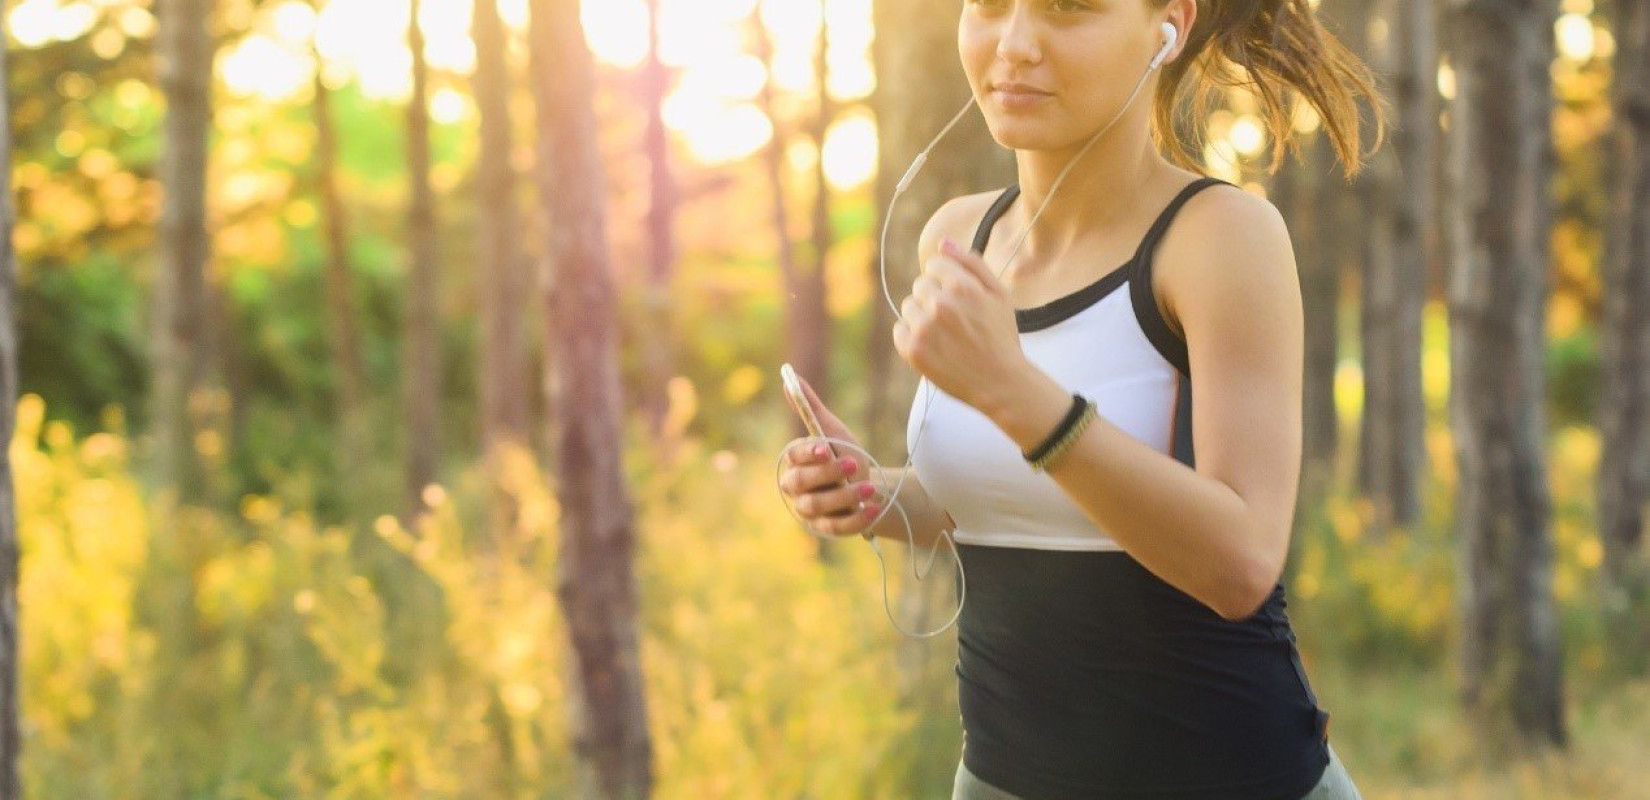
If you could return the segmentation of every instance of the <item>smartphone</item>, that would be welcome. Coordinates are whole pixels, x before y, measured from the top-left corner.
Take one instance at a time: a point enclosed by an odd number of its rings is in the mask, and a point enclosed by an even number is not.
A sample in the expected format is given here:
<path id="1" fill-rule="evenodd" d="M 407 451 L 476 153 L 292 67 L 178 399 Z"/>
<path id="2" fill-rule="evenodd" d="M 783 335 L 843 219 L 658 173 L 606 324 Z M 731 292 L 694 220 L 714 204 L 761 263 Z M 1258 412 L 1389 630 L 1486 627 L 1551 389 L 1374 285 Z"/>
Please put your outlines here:
<path id="1" fill-rule="evenodd" d="M 807 399 L 799 378 L 790 363 L 783 363 L 780 369 L 783 387 L 788 401 L 803 423 L 810 435 L 818 437 L 824 437 L 822 428 Z M 833 457 L 837 454 L 834 447 L 827 443 Z"/>
<path id="2" fill-rule="evenodd" d="M 783 363 L 780 369 L 783 389 L 788 401 L 803 423 L 811 436 L 821 437 L 825 435 L 821 426 L 808 401 L 795 370 L 789 363 Z M 837 517 L 845 517 L 855 513 L 856 509 L 851 508 L 830 516 Z M 833 459 L 839 455 L 834 446 L 827 442 L 828 451 Z M 839 482 L 822 488 L 832 489 L 841 487 L 844 482 Z"/>

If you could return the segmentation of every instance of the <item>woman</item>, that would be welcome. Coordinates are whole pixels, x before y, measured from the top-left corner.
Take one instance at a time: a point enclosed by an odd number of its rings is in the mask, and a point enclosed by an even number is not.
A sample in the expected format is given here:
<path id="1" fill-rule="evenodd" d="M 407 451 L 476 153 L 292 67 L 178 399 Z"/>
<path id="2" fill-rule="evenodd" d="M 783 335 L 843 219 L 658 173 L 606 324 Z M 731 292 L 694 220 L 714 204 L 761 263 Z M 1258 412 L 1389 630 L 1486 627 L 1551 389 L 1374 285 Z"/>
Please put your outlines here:
<path id="1" fill-rule="evenodd" d="M 994 138 L 1017 153 L 1018 183 L 1003 190 L 955 198 L 932 215 L 919 240 L 920 274 L 892 332 L 896 350 L 922 376 L 907 429 L 912 465 L 897 498 L 923 548 L 951 530 L 967 577 L 956 670 L 964 735 L 953 800 L 1103 798 L 1282 800 L 1360 796 L 1328 742 L 1328 721 L 1302 668 L 1280 581 L 1296 501 L 1302 430 L 1303 312 L 1288 231 L 1268 200 L 1186 168 L 1196 163 L 1172 129 L 1183 81 L 1204 92 L 1232 64 L 1258 88 L 1272 133 L 1288 138 L 1292 130 L 1282 90 L 1294 90 L 1319 113 L 1349 177 L 1359 169 L 1357 95 L 1372 99 L 1379 147 L 1386 111 L 1365 68 L 1320 26 L 1306 0 L 964 0 L 957 35 L 963 68 Z M 788 445 L 781 487 L 813 530 L 836 537 L 865 532 L 905 541 L 907 528 L 872 497 L 902 473 L 873 474 L 859 455 L 831 459 L 818 439 Z M 827 435 L 855 443 L 857 438 L 803 385 Z M 1131 103 L 1145 69 L 1155 106 Z M 972 252 L 954 244 L 972 235 Z"/>

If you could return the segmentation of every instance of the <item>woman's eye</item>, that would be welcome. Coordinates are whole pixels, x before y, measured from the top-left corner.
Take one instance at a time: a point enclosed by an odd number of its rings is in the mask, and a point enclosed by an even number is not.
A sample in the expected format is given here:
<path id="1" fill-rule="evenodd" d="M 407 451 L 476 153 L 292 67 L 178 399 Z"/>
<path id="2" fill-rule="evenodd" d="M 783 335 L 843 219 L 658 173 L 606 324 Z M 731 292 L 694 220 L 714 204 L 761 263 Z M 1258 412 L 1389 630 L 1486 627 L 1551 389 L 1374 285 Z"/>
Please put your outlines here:
<path id="1" fill-rule="evenodd" d="M 1087 4 L 1076 0 L 1054 0 L 1053 5 L 1057 10 L 1064 11 L 1077 11 L 1087 9 Z"/>

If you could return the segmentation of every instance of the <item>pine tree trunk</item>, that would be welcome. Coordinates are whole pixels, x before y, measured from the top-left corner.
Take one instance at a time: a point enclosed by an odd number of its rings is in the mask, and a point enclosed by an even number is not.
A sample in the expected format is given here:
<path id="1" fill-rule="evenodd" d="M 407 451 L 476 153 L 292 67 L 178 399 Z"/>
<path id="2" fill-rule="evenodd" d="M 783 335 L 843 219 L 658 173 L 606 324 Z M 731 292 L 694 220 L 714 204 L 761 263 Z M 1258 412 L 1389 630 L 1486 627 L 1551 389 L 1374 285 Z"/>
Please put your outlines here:
<path id="1" fill-rule="evenodd" d="M 800 290 L 793 298 L 791 308 L 798 336 L 792 349 L 790 362 L 809 383 L 827 406 L 836 408 L 831 361 L 833 321 L 829 309 L 828 261 L 834 238 L 830 218 L 831 192 L 826 173 L 824 156 L 827 134 L 838 110 L 828 92 L 829 72 L 828 63 L 829 41 L 827 0 L 821 0 L 821 22 L 814 59 L 817 109 L 810 126 L 809 135 L 816 155 L 813 173 L 814 194 L 810 230 L 811 243 L 809 265 L 799 279 Z M 820 540 L 817 544 L 817 555 L 822 562 L 831 563 L 837 551 Z M 792 428 L 797 436 L 806 435 L 797 419 Z"/>
<path id="2" fill-rule="evenodd" d="M 1292 582 L 1298 561 L 1294 556 L 1321 517 L 1325 499 L 1333 483 L 1339 421 L 1333 392 L 1339 357 L 1339 275 L 1323 241 L 1325 184 L 1330 178 L 1323 160 L 1323 137 L 1316 132 L 1302 142 L 1299 160 L 1286 161 L 1274 178 L 1273 201 L 1285 218 L 1294 243 L 1304 300 L 1305 346 L 1303 394 L 1303 459 L 1301 489 L 1298 495 L 1294 534 L 1290 541 L 1291 556 L 1286 560 L 1285 582 Z"/>
<path id="3" fill-rule="evenodd" d="M 811 227 L 811 264 L 801 279 L 802 290 L 793 306 L 802 335 L 793 351 L 793 364 L 810 383 L 822 401 L 830 405 L 834 396 L 830 360 L 832 322 L 828 307 L 827 265 L 834 238 L 830 217 L 831 193 L 826 173 L 824 155 L 827 132 L 838 111 L 828 92 L 829 73 L 827 55 L 829 47 L 828 27 L 823 22 L 828 16 L 826 2 L 821 1 L 821 24 L 815 56 L 817 110 L 809 132 L 816 154 L 813 179 L 814 189 Z"/>
<path id="4" fill-rule="evenodd" d="M 1447 22 L 1457 86 L 1450 113 L 1448 209 L 1451 249 L 1448 295 L 1452 335 L 1450 411 L 1459 473 L 1457 520 L 1461 570 L 1463 698 L 1488 745 L 1526 748 L 1567 742 L 1561 676 L 1561 644 L 1552 587 L 1551 504 L 1546 483 L 1543 349 L 1550 218 L 1548 190 L 1553 161 L 1550 142 L 1552 30 L 1557 8 L 1514 0 L 1451 0 Z"/>
<path id="5" fill-rule="evenodd" d="M 1366 265 L 1363 304 L 1366 483 L 1361 488 L 1377 509 L 1373 530 L 1383 532 L 1394 525 L 1411 527 L 1420 519 L 1422 482 L 1426 473 L 1425 402 L 1421 383 L 1422 311 L 1427 295 L 1433 205 L 1430 201 L 1438 114 L 1433 15 L 1431 0 L 1377 0 L 1377 16 L 1386 22 L 1388 35 L 1370 44 L 1371 65 L 1381 74 L 1393 76 L 1388 92 L 1395 100 L 1400 119 L 1391 145 L 1374 158 L 1371 182 L 1371 261 Z"/>
<path id="6" fill-rule="evenodd" d="M 367 444 L 364 429 L 365 378 L 358 332 L 349 246 L 348 212 L 338 186 L 338 141 L 331 108 L 331 94 L 318 67 L 314 82 L 314 118 L 316 129 L 315 167 L 317 192 L 325 226 L 325 286 L 329 336 L 335 387 L 335 418 L 340 437 L 334 465 L 340 475 L 357 475 L 365 464 Z M 319 51 L 314 54 L 320 64 Z"/>
<path id="7" fill-rule="evenodd" d="M 677 372 L 670 346 L 675 339 L 673 318 L 674 302 L 671 293 L 676 256 L 673 225 L 678 201 L 675 179 L 672 173 L 668 133 L 663 120 L 663 105 L 671 85 L 671 70 L 659 59 L 659 0 L 647 0 L 650 18 L 648 55 L 641 69 L 641 91 L 648 116 L 644 132 L 644 146 L 649 165 L 650 194 L 646 225 L 649 267 L 644 293 L 645 313 L 651 328 L 643 345 L 647 365 L 645 394 L 642 404 L 648 427 L 660 444 L 662 462 L 667 463 L 673 458 L 675 442 L 665 436 L 664 424 L 669 408 L 668 382 Z"/>
<path id="8" fill-rule="evenodd" d="M 558 560 L 557 593 L 570 635 L 570 730 L 577 758 L 573 797 L 607 800 L 639 800 L 652 794 L 654 775 L 639 651 L 638 595 L 633 566 L 636 534 L 621 461 L 623 403 L 618 368 L 617 307 L 605 232 L 606 181 L 597 144 L 593 104 L 593 64 L 581 27 L 578 0 L 531 0 L 530 39 L 540 135 L 538 184 L 549 225 L 548 260 L 553 273 L 545 303 L 549 321 L 547 349 L 554 353 L 550 391 L 561 419 L 554 439 L 562 523 L 562 551 Z"/>
<path id="9" fill-rule="evenodd" d="M 9 452 L 14 433 L 18 379 L 18 333 L 15 307 L 16 271 L 12 242 L 14 208 L 11 191 L 0 193 L 0 442 L 8 445 L 0 450 L 0 800 L 18 800 L 22 797 L 19 698 L 19 640 L 20 622 L 17 594 L 19 575 L 19 555 L 14 482 Z M 0 93 L 0 178 L 11 187 L 11 128 L 9 98 Z M 10 86 L 6 51 L 0 47 L 0 86 Z M 0 40 L 7 34 L 4 16 L 0 16 Z"/>
<path id="10" fill-rule="evenodd" d="M 516 524 L 517 504 L 507 486 L 509 459 L 528 455 L 529 360 L 526 343 L 524 300 L 529 293 L 529 263 L 519 244 L 522 228 L 515 195 L 516 185 L 511 159 L 512 146 L 506 33 L 495 0 L 475 0 L 472 28 L 476 43 L 476 65 L 473 81 L 479 116 L 480 138 L 476 170 L 477 208 L 477 256 L 480 263 L 478 293 L 481 316 L 480 370 L 483 456 L 488 476 L 492 535 L 499 544 L 509 539 Z"/>
<path id="11" fill-rule="evenodd" d="M 1650 545 L 1645 544 L 1650 523 L 1650 369 L 1650 5 L 1643 0 L 1616 0 L 1615 115 L 1616 200 L 1609 256 L 1604 261 L 1600 362 L 1602 376 L 1599 429 L 1602 443 L 1597 486 L 1599 529 L 1604 551 L 1604 605 L 1611 629 L 1614 658 L 1629 671 L 1641 671 L 1650 655 L 1650 634 L 1642 616 L 1650 610 Z"/>
<path id="12" fill-rule="evenodd" d="M 938 14 L 931 5 L 893 0 L 873 0 L 873 29 L 899 33 L 872 40 L 876 87 L 873 99 L 879 147 L 874 230 L 879 238 L 894 188 L 915 158 L 971 98 L 958 62 L 956 14 Z M 1005 187 L 1016 180 L 1014 152 L 995 143 L 978 109 L 974 107 L 935 147 L 922 170 L 892 209 L 886 242 L 887 290 L 897 308 L 920 272 L 916 247 L 923 225 L 947 201 L 957 196 Z M 896 467 L 907 463 L 906 422 L 919 377 L 893 349 L 891 330 L 896 317 L 886 297 L 874 240 L 871 264 L 870 320 L 864 350 L 868 358 L 868 405 L 860 431 L 867 449 L 885 466 Z M 952 746 L 960 725 L 952 720 L 957 703 L 954 676 L 955 640 L 950 633 L 936 639 L 900 637 L 897 686 L 901 705 L 922 721 L 909 746 L 919 753 Z M 956 571 L 949 548 L 942 543 L 925 580 L 906 579 L 891 607 L 901 626 L 912 631 L 931 631 L 943 625 L 956 609 Z M 937 774 L 922 774 L 923 764 L 909 777 L 912 797 L 920 786 L 946 781 L 952 766 L 936 761 Z M 891 558 L 921 558 L 926 563 L 926 549 L 890 551 Z M 911 564 L 891 563 L 888 571 L 910 575 Z"/>
<path id="13" fill-rule="evenodd" d="M 157 7 L 160 82 L 166 101 L 163 142 L 158 170 L 164 193 L 153 293 L 154 326 L 151 428 L 154 433 L 154 473 L 158 486 L 176 488 L 183 502 L 204 499 L 204 472 L 196 451 L 196 432 L 201 429 L 190 403 L 204 394 L 210 361 L 206 330 L 208 321 L 205 273 L 210 245 L 206 230 L 205 193 L 213 46 L 205 28 L 211 0 L 159 0 Z"/>
<path id="14" fill-rule="evenodd" d="M 937 135 L 971 96 L 958 62 L 956 16 L 936 13 L 930 5 L 899 0 L 873 0 L 873 29 L 900 33 L 873 39 L 873 61 L 877 77 L 872 102 L 876 117 L 878 152 L 875 231 L 879 235 L 895 187 L 919 152 Z M 892 210 L 887 237 L 887 287 L 896 308 L 921 270 L 916 261 L 917 242 L 924 224 L 943 203 L 960 195 L 1004 187 L 1017 180 L 1014 152 L 996 144 L 976 107 L 936 146 L 922 170 Z M 867 448 L 882 464 L 904 464 L 906 415 L 917 385 L 917 375 L 899 360 L 890 334 L 896 317 L 884 293 L 877 251 L 882 243 L 874 242 L 870 269 L 872 292 L 867 344 L 869 395 L 862 431 Z"/>
<path id="15" fill-rule="evenodd" d="M 809 301 L 804 297 L 810 290 L 810 282 L 799 264 L 791 237 L 786 157 L 789 141 L 788 122 L 779 115 L 771 81 L 764 84 L 759 97 L 759 105 L 771 121 L 773 133 L 763 153 L 763 164 L 771 195 L 770 216 L 775 238 L 777 258 L 784 294 L 787 299 L 786 318 L 786 358 L 811 384 L 824 373 L 823 364 L 808 362 L 811 353 L 824 351 L 812 339 L 818 335 L 818 321 L 809 318 Z M 756 14 L 749 20 L 757 48 L 757 56 L 764 64 L 773 65 L 773 48 L 766 27 Z M 793 436 L 809 435 L 801 421 L 792 415 L 791 422 Z"/>
<path id="16" fill-rule="evenodd" d="M 1328 182 L 1325 200 L 1330 219 L 1322 240 L 1335 243 L 1332 251 L 1337 261 L 1336 274 L 1358 276 L 1360 346 L 1365 388 L 1376 378 L 1371 374 L 1370 349 L 1373 345 L 1366 341 L 1369 291 L 1369 272 L 1377 254 L 1373 245 L 1374 232 L 1369 219 L 1370 210 L 1376 207 L 1375 185 L 1378 162 L 1350 181 L 1341 179 Z M 1370 29 L 1375 0 L 1337 0 L 1320 5 L 1322 18 L 1353 53 L 1366 60 L 1370 59 Z M 1371 482 L 1372 421 L 1366 397 L 1365 410 L 1359 417 L 1354 485 L 1365 493 Z M 1371 120 L 1365 113 L 1364 122 Z"/>
<path id="17" fill-rule="evenodd" d="M 434 482 L 441 436 L 438 415 L 440 394 L 437 262 L 434 199 L 429 177 L 430 165 L 429 119 L 427 104 L 428 67 L 424 54 L 424 38 L 418 21 L 422 0 L 413 0 L 407 33 L 412 57 L 413 88 L 407 111 L 408 165 L 411 194 L 407 234 L 411 256 L 404 335 L 404 407 L 408 452 L 404 507 L 405 523 L 409 526 L 424 507 L 423 494 L 425 487 Z"/>

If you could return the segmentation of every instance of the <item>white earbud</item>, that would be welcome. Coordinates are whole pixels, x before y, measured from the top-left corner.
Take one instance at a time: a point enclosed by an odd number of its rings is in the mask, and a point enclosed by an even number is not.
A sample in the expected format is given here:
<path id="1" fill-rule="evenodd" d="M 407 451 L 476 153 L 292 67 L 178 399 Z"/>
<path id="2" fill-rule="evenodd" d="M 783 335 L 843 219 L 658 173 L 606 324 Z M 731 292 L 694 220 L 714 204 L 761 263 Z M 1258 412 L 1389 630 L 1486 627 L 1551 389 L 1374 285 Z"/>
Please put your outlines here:
<path id="1" fill-rule="evenodd" d="M 1178 30 L 1171 22 L 1163 22 L 1161 28 L 1165 37 L 1165 42 L 1152 60 L 1149 68 L 1153 69 L 1158 68 L 1173 49 L 1178 39 Z"/>

